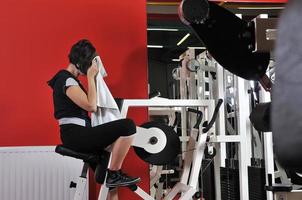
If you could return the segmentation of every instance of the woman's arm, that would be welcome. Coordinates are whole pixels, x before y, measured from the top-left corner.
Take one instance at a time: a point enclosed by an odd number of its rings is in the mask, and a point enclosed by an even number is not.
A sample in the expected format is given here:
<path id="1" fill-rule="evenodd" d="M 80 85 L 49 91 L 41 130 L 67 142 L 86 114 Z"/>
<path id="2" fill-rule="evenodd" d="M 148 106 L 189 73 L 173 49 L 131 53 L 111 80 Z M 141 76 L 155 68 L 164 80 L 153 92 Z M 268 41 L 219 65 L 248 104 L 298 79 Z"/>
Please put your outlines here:
<path id="1" fill-rule="evenodd" d="M 92 65 L 88 70 L 87 73 L 88 87 L 87 96 L 86 93 L 78 86 L 72 86 L 68 87 L 66 91 L 66 95 L 76 104 L 80 107 L 87 111 L 91 112 L 95 112 L 97 110 L 96 99 L 96 90 L 95 77 L 98 72 L 98 69 L 94 61 Z"/>

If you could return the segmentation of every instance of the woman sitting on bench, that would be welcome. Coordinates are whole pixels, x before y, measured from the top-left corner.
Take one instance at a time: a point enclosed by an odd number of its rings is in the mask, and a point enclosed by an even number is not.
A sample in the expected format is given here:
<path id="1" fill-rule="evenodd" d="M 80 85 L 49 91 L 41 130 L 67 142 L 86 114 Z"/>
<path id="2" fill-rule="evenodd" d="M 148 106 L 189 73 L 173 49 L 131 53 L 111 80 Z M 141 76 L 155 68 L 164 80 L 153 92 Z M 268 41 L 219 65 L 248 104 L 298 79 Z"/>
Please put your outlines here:
<path id="1" fill-rule="evenodd" d="M 135 184 L 140 181 L 140 178 L 134 177 L 130 177 L 121 171 L 121 167 L 125 157 L 133 141 L 133 136 L 136 132 L 136 126 L 132 120 L 128 119 L 122 119 L 103 124 L 91 128 L 90 119 L 87 112 L 95 112 L 97 108 L 96 101 L 96 88 L 95 77 L 98 72 L 98 68 L 93 59 L 97 56 L 95 47 L 87 40 L 81 40 L 72 46 L 69 55 L 69 64 L 66 69 L 61 70 L 47 83 L 53 90 L 54 115 L 59 122 L 60 128 L 61 139 L 64 146 L 78 152 L 89 153 L 95 153 L 100 152 L 107 147 L 112 145 L 112 155 L 110 164 L 108 169 L 108 173 L 106 181 L 106 186 L 112 188 L 122 186 L 127 186 Z M 80 75 L 87 75 L 88 89 L 86 92 L 81 83 L 77 78 Z"/>

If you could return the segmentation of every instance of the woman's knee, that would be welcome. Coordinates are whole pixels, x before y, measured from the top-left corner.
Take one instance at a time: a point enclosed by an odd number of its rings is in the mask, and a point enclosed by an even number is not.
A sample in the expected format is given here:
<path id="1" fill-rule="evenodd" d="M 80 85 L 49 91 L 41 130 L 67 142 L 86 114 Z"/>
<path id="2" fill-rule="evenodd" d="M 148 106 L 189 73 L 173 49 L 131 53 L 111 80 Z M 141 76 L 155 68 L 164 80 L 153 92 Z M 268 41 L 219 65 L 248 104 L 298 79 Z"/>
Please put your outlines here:
<path id="1" fill-rule="evenodd" d="M 122 124 L 123 130 L 121 132 L 123 133 L 120 133 L 124 136 L 128 136 L 132 135 L 136 133 L 136 126 L 133 120 L 132 120 L 128 118 L 124 119 L 122 119 Z"/>

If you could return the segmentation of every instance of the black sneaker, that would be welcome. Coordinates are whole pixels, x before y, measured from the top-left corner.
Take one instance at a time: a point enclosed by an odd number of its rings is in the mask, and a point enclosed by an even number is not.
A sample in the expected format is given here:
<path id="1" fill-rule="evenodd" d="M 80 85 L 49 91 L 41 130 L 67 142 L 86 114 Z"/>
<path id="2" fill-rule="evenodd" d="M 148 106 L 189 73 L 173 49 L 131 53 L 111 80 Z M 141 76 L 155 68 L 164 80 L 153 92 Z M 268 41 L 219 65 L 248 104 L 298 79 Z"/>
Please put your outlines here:
<path id="1" fill-rule="evenodd" d="M 108 170 L 107 178 L 106 182 L 106 186 L 110 188 L 111 187 L 128 186 L 133 185 L 141 181 L 139 177 L 131 177 L 122 172 L 121 170 L 115 171 Z"/>

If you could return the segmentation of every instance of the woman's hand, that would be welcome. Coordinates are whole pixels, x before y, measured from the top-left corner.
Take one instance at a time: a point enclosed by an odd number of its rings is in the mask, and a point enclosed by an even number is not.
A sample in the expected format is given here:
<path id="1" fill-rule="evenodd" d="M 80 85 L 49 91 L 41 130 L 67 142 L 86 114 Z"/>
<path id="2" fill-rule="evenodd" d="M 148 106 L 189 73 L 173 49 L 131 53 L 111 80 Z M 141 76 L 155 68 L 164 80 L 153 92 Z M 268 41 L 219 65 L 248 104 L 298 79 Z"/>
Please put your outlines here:
<path id="1" fill-rule="evenodd" d="M 94 78 L 97 74 L 99 71 L 98 67 L 95 61 L 93 59 L 92 64 L 88 69 L 87 72 L 87 77 L 92 78 Z"/>

